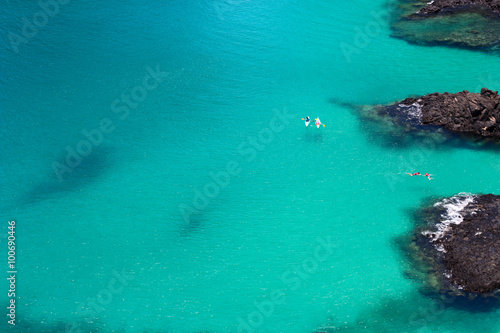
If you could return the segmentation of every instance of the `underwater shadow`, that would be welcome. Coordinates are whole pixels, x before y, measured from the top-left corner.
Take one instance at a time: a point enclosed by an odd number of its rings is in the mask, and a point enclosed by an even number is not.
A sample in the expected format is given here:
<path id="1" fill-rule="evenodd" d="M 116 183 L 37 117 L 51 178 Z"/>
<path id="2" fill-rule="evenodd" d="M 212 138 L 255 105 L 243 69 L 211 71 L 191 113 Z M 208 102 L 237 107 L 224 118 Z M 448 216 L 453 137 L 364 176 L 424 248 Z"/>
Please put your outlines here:
<path id="1" fill-rule="evenodd" d="M 183 219 L 181 219 L 180 230 L 180 237 L 187 237 L 193 232 L 202 230 L 204 225 L 206 225 L 206 219 L 207 221 L 206 213 L 203 211 L 199 211 L 201 212 L 194 213 L 190 216 L 189 221 L 190 222 L 187 222 Z"/>
<path id="2" fill-rule="evenodd" d="M 106 326 L 95 318 L 88 318 L 88 320 L 68 321 L 59 320 L 51 323 L 43 322 L 26 318 L 26 316 L 18 310 L 16 313 L 16 319 L 15 324 L 7 330 L 12 333 L 60 333 L 93 332 L 97 333 L 116 332 L 126 332 L 126 330 L 122 330 L 102 329 Z M 4 309 L 8 307 L 5 302 Z"/>
<path id="3" fill-rule="evenodd" d="M 117 327 L 111 327 L 101 320 L 94 316 L 72 320 L 60 319 L 54 322 L 40 321 L 27 318 L 19 309 L 16 313 L 16 318 L 15 325 L 10 325 L 8 332 L 13 333 L 87 333 L 91 332 L 96 333 L 124 333 L 131 332 L 131 328 L 123 323 Z M 180 333 L 197 332 L 202 333 L 207 331 L 188 330 L 185 326 L 181 327 L 182 325 L 166 322 L 161 329 L 134 328 L 134 332 L 143 333 Z M 10 303 L 6 302 L 3 308 L 6 309 Z M 144 326 L 148 326 L 146 322 Z"/>
<path id="4" fill-rule="evenodd" d="M 442 296 L 438 296 L 432 299 L 423 297 L 417 292 L 410 291 L 399 297 L 382 296 L 378 304 L 366 308 L 360 313 L 356 319 L 349 323 L 347 323 L 341 318 L 332 317 L 328 319 L 327 324 L 320 327 L 313 332 L 335 333 L 340 332 L 344 333 L 367 332 L 373 333 L 396 332 L 433 332 L 442 330 L 452 332 L 462 332 L 467 333 L 471 332 L 494 333 L 498 332 L 500 325 L 486 320 L 480 321 L 471 319 L 466 322 L 457 322 L 457 317 L 460 313 L 450 311 L 450 299 Z"/>
<path id="5" fill-rule="evenodd" d="M 179 237 L 190 237 L 195 232 L 203 232 L 205 227 L 211 226 L 210 219 L 210 214 L 219 210 L 224 203 L 218 200 L 223 200 L 220 195 L 209 200 L 207 205 L 201 209 L 195 209 L 193 204 L 186 205 L 185 201 L 178 205 L 177 213 L 174 217 L 170 216 L 170 221 L 173 221 L 178 227 Z"/>
<path id="6" fill-rule="evenodd" d="M 324 141 L 324 138 L 323 133 L 318 132 L 314 133 L 315 132 L 306 131 L 302 137 L 305 142 L 318 143 L 320 143 Z"/>
<path id="7" fill-rule="evenodd" d="M 104 176 L 110 169 L 113 163 L 111 157 L 114 149 L 99 146 L 94 148 L 91 154 L 82 158 L 80 163 L 69 171 L 59 175 L 59 177 L 53 169 L 47 172 L 43 180 L 36 184 L 30 189 L 20 198 L 21 204 L 26 205 L 31 205 L 43 201 L 47 199 L 56 197 L 64 193 L 73 192 L 86 186 Z M 54 162 L 62 165 L 66 165 L 66 156 L 63 152 L 60 158 Z"/>

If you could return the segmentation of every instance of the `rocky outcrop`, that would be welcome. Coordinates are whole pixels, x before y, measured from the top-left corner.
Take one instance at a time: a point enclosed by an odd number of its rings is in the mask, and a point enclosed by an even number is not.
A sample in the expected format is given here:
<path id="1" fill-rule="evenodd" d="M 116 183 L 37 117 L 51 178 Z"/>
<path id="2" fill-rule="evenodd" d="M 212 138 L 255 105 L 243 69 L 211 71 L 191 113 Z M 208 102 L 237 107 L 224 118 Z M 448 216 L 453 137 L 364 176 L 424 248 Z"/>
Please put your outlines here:
<path id="1" fill-rule="evenodd" d="M 402 0 L 393 12 L 392 31 L 394 37 L 403 39 L 411 43 L 427 45 L 445 45 L 471 49 L 477 49 L 489 52 L 500 50 L 500 0 L 440 0 L 428 1 L 414 0 L 410 1 Z"/>
<path id="2" fill-rule="evenodd" d="M 495 14 L 500 14 L 500 0 L 435 0 L 427 3 L 418 13 L 420 15 L 442 15 L 455 12 L 456 11 L 474 11 Z"/>
<path id="3" fill-rule="evenodd" d="M 480 93 L 472 93 L 465 91 L 453 94 L 449 93 L 435 93 L 423 96 L 419 98 L 409 98 L 399 103 L 399 106 L 414 107 L 420 107 L 421 114 L 420 119 L 423 125 L 435 125 L 443 127 L 451 131 L 475 134 L 485 137 L 500 137 L 500 97 L 497 92 L 483 88 Z"/>
<path id="4" fill-rule="evenodd" d="M 436 202 L 433 207 L 440 214 L 434 214 L 438 219 L 430 222 L 432 226 L 418 233 L 416 237 L 421 239 L 417 241 L 420 249 L 424 249 L 428 243 L 433 250 L 432 256 L 435 263 L 442 262 L 442 266 L 438 265 L 436 271 L 444 278 L 439 288 L 464 293 L 482 294 L 490 296 L 495 294 L 500 287 L 500 197 L 492 194 L 476 196 L 461 194 Z"/>

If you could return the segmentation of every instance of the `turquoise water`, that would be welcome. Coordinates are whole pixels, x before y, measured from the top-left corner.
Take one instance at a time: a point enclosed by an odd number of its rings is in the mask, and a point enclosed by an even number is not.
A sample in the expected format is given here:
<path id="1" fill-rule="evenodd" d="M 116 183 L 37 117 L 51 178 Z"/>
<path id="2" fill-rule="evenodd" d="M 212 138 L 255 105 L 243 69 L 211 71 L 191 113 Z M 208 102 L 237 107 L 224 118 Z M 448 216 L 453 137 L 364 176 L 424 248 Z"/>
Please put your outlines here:
<path id="1" fill-rule="evenodd" d="M 385 0 L 344 2 L 314 1 L 188 1 L 148 4 L 137 1 L 69 2 L 15 52 L 7 33 L 21 34 L 23 16 L 32 19 L 40 5 L 5 1 L 0 8 L 2 26 L 0 115 L 2 234 L 7 235 L 7 220 L 17 220 L 17 326 L 12 328 L 3 317 L 0 330 L 12 332 L 267 332 L 500 332 L 499 310 L 485 312 L 453 307 L 420 294 L 419 284 L 403 277 L 408 265 L 393 241 L 413 228 L 409 212 L 430 196 L 448 196 L 461 192 L 499 194 L 500 162 L 495 151 L 460 147 L 436 149 L 428 145 L 392 146 L 382 129 L 362 123 L 358 115 L 340 103 L 368 104 L 387 103 L 415 94 L 461 90 L 500 89 L 500 61 L 497 55 L 438 47 L 418 47 L 390 37 Z M 84 131 L 97 131 L 104 119 L 108 129 L 86 155 L 59 179 L 52 166 L 66 164 L 67 149 L 86 149 Z M 161 71 L 160 83 L 137 102 L 112 104 L 123 95 L 138 94 L 150 70 Z M 320 117 L 326 128 L 305 128 L 301 117 Z M 436 174 L 434 181 L 403 175 L 411 170 Z M 227 171 L 229 164 L 232 174 L 215 185 L 211 175 Z M 2 279 L 0 296 L 6 305 L 8 284 Z M 206 186 L 211 198 L 199 199 Z M 359 31 L 368 31 L 370 36 L 362 40 Z M 384 16 L 375 20 L 373 12 Z"/>

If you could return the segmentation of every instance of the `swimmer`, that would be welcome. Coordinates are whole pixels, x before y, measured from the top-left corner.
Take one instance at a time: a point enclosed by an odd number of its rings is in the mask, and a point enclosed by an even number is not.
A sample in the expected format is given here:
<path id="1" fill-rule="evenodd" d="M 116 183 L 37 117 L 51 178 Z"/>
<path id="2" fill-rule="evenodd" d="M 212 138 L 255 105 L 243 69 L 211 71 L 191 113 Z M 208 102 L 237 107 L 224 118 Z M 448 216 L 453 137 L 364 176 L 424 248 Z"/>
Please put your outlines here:
<path id="1" fill-rule="evenodd" d="M 431 177 L 432 175 L 428 173 L 425 173 L 425 176 L 429 179 L 427 180 L 431 180 L 434 178 Z"/>
<path id="2" fill-rule="evenodd" d="M 420 176 L 421 175 L 420 172 L 416 172 L 416 173 L 411 174 L 413 173 L 405 173 L 408 174 L 410 176 Z"/>

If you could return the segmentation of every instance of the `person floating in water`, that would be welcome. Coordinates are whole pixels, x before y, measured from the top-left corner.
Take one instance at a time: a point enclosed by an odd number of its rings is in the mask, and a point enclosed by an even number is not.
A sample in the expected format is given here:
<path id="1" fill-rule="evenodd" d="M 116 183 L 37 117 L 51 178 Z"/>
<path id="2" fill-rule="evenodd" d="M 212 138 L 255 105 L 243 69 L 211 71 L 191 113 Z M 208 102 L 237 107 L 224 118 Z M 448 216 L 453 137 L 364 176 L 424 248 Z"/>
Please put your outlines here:
<path id="1" fill-rule="evenodd" d="M 420 172 L 416 172 L 414 173 L 406 173 L 407 175 L 412 176 L 421 176 L 421 173 Z M 429 179 L 427 180 L 431 180 L 433 179 L 432 176 L 434 175 L 427 173 L 426 173 L 423 175 Z"/>

